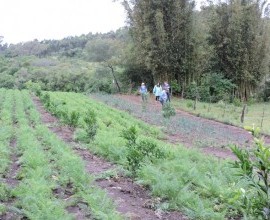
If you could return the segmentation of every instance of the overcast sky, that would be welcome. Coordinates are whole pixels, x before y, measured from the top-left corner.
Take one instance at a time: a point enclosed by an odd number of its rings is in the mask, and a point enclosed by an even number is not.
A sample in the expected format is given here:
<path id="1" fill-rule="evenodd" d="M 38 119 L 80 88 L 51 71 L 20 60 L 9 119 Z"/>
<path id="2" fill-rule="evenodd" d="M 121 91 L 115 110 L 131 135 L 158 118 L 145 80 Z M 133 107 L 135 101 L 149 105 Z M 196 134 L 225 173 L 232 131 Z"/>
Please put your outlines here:
<path id="1" fill-rule="evenodd" d="M 0 0 L 1 9 L 0 16 L 0 36 L 4 36 L 4 42 L 11 43 L 25 42 L 36 39 L 40 40 L 47 39 L 61 39 L 68 36 L 79 36 L 83 34 L 100 32 L 104 33 L 124 26 L 126 17 L 123 7 L 119 2 L 114 2 L 111 0 Z"/>

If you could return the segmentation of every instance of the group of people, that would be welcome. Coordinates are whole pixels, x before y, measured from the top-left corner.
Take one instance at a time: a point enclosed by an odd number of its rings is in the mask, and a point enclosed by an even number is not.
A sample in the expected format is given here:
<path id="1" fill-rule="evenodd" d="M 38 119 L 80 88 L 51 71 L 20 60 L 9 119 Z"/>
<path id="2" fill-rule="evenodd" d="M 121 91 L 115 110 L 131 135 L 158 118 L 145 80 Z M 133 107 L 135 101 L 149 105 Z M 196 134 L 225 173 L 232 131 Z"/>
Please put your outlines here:
<path id="1" fill-rule="evenodd" d="M 168 101 L 170 102 L 170 86 L 166 80 L 162 86 L 160 83 L 158 83 L 156 84 L 153 89 L 153 93 L 155 96 L 155 100 L 160 102 L 162 105 Z M 142 83 L 139 91 L 140 91 L 141 96 L 143 101 L 146 101 L 147 93 L 147 88 L 145 84 L 146 83 Z"/>

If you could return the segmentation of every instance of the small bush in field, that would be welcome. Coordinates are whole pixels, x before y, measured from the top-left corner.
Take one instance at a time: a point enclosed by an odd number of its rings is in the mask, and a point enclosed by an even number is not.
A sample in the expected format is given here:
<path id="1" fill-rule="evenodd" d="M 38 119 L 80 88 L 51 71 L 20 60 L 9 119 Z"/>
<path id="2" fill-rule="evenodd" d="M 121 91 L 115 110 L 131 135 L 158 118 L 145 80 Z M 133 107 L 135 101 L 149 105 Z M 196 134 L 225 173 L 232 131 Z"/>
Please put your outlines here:
<path id="1" fill-rule="evenodd" d="M 79 123 L 80 113 L 76 111 L 72 111 L 70 115 L 69 125 L 73 127 L 77 127 Z"/>
<path id="2" fill-rule="evenodd" d="M 63 123 L 68 125 L 74 128 L 78 126 L 79 123 L 80 113 L 76 111 L 72 111 L 70 114 L 67 110 L 63 109 L 65 110 L 52 111 L 58 116 L 60 116 Z"/>
<path id="3" fill-rule="evenodd" d="M 90 141 L 93 140 L 97 132 L 98 126 L 97 121 L 97 117 L 95 112 L 90 109 L 88 109 L 88 110 L 83 118 L 83 119 L 85 123 L 85 129 L 87 136 Z"/>
<path id="4" fill-rule="evenodd" d="M 167 103 L 164 103 L 162 110 L 163 117 L 166 118 L 170 118 L 170 117 L 175 115 L 176 113 L 175 114 L 175 109 L 173 108 L 169 102 L 165 102 Z"/>
<path id="5" fill-rule="evenodd" d="M 45 93 L 45 94 L 41 96 L 41 100 L 42 100 L 46 108 L 50 108 L 49 107 L 51 103 L 50 95 L 47 93 Z"/>
<path id="6" fill-rule="evenodd" d="M 189 108 L 193 108 L 193 102 L 192 101 L 188 101 L 186 104 L 187 107 Z"/>
<path id="7" fill-rule="evenodd" d="M 260 219 L 270 219 L 270 156 L 270 146 L 266 146 L 261 139 L 255 138 L 255 148 L 250 151 L 246 149 L 241 149 L 235 146 L 231 148 L 234 154 L 238 157 L 239 161 L 235 161 L 234 166 L 235 168 L 239 169 L 239 175 L 248 182 L 246 189 L 241 189 L 241 199 L 240 203 L 242 207 L 248 215 L 252 216 L 256 216 Z M 252 133 L 256 134 L 257 130 Z"/>
<path id="8" fill-rule="evenodd" d="M 125 140 L 126 138 L 127 154 L 128 168 L 132 173 L 133 176 L 135 176 L 137 172 L 137 170 L 141 167 L 143 163 L 149 161 L 153 162 L 154 160 L 155 159 L 164 158 L 165 156 L 164 152 L 159 149 L 156 144 L 152 142 L 147 140 L 143 140 L 139 142 L 137 142 L 138 134 L 136 129 L 135 126 L 133 126 L 126 130 L 123 130 L 121 135 Z"/>

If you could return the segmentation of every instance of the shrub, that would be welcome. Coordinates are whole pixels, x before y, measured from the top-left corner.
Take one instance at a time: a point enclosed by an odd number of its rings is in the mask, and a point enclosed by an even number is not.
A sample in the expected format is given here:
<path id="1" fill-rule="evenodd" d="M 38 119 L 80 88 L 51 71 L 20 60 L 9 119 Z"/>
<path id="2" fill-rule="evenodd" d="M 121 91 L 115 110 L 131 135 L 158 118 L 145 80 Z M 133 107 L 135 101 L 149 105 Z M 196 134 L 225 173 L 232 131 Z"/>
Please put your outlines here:
<path id="1" fill-rule="evenodd" d="M 42 88 L 40 83 L 38 82 L 33 82 L 30 80 L 31 81 L 27 81 L 25 84 L 25 87 L 32 92 L 36 94 L 34 95 L 40 96 L 41 94 L 41 92 Z"/>
<path id="2" fill-rule="evenodd" d="M 138 134 L 135 126 L 131 126 L 129 129 L 125 130 L 122 131 L 121 135 L 125 140 L 126 138 L 127 154 L 128 168 L 132 173 L 133 176 L 136 176 L 138 170 L 142 165 L 144 163 L 148 161 L 153 162 L 155 158 L 156 159 L 162 158 L 165 156 L 164 152 L 159 149 L 156 144 L 148 140 L 143 140 L 137 143 Z"/>
<path id="3" fill-rule="evenodd" d="M 47 109 L 50 107 L 51 103 L 50 95 L 46 92 L 45 94 L 42 94 L 41 99 Z"/>
<path id="4" fill-rule="evenodd" d="M 176 114 L 175 110 L 170 103 L 171 102 L 168 102 L 164 103 L 164 104 L 162 108 L 162 113 L 164 118 L 170 118 L 170 117 L 175 115 Z"/>
<path id="5" fill-rule="evenodd" d="M 250 152 L 246 149 L 241 149 L 235 146 L 231 147 L 232 151 L 238 157 L 239 161 L 234 161 L 234 167 L 239 169 L 239 176 L 246 180 L 248 184 L 246 189 L 241 189 L 242 194 L 241 199 L 242 199 L 241 204 L 246 213 L 251 216 L 255 216 L 259 218 L 270 219 L 270 182 L 269 178 L 270 174 L 270 147 L 265 145 L 261 139 L 255 138 L 255 147 Z M 254 130 L 253 134 L 257 134 L 259 132 Z"/>
<path id="6" fill-rule="evenodd" d="M 87 142 L 94 140 L 94 138 L 97 132 L 98 126 L 97 121 L 97 117 L 95 112 L 90 109 L 88 109 L 88 110 L 83 118 L 83 119 L 85 123 L 85 127 L 86 137 L 88 141 Z"/>

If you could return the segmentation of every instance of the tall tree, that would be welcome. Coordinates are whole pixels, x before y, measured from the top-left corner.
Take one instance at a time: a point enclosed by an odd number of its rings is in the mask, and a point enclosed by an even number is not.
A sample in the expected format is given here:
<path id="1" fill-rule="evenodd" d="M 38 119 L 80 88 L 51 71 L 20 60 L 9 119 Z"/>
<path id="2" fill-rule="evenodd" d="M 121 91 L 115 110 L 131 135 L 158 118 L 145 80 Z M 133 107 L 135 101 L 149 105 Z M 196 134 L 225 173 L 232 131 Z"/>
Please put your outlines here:
<path id="1" fill-rule="evenodd" d="M 130 25 L 131 33 L 133 37 L 141 62 L 145 64 L 153 74 L 155 81 L 173 79 L 177 78 L 178 80 L 187 81 L 189 71 L 190 59 L 193 52 L 193 46 L 191 37 L 192 23 L 192 14 L 194 3 L 187 0 L 124 0 L 123 3 L 128 13 Z"/>
<path id="2" fill-rule="evenodd" d="M 217 6 L 216 7 L 216 17 L 213 21 L 211 32 L 211 36 L 209 39 L 210 44 L 213 45 L 216 54 L 215 65 L 213 66 L 213 70 L 223 73 L 226 78 L 233 80 L 231 81 L 238 86 L 234 94 L 243 100 L 247 100 L 255 90 L 258 84 L 266 73 L 268 64 L 267 56 L 269 45 L 267 33 L 262 16 L 261 3 L 250 0 L 232 0 L 229 4 L 223 3 Z"/>

